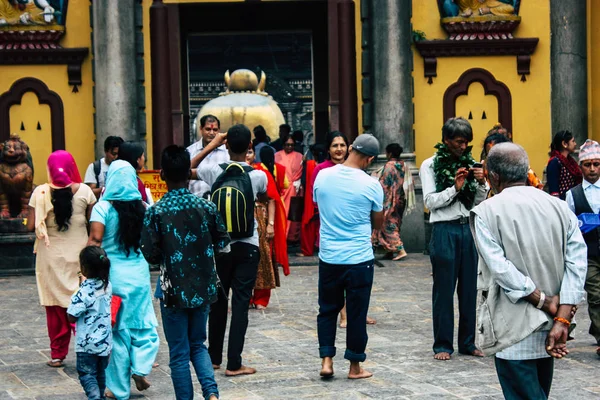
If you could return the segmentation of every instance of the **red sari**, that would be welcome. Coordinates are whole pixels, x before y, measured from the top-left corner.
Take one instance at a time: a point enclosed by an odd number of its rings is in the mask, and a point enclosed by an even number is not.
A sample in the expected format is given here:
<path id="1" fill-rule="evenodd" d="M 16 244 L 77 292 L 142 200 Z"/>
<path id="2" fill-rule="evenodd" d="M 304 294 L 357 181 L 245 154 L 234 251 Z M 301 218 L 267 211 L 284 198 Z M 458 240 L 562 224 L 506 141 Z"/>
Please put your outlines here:
<path id="1" fill-rule="evenodd" d="M 313 194 L 314 180 L 313 175 L 317 165 L 315 160 L 308 160 L 306 163 L 306 177 L 305 182 L 306 187 L 304 195 L 304 208 L 302 220 L 301 235 L 301 251 L 304 256 L 313 256 L 319 227 L 318 218 L 315 218 L 315 205 L 313 201 Z"/>

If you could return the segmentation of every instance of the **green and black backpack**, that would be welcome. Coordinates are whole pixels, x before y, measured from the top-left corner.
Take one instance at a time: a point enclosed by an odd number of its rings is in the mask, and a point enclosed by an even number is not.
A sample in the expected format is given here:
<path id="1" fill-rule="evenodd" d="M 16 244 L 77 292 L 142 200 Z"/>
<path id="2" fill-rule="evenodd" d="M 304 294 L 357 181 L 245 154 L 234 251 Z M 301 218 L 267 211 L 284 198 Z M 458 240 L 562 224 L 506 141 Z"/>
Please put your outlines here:
<path id="1" fill-rule="evenodd" d="M 227 228 L 228 233 L 232 239 L 238 239 L 252 237 L 254 233 L 254 204 L 255 202 L 251 179 L 249 173 L 254 169 L 249 166 L 243 166 L 237 163 L 233 162 L 229 164 L 225 163 L 219 165 L 223 170 L 212 186 L 211 191 L 211 200 L 216 206 L 220 213 Z"/>

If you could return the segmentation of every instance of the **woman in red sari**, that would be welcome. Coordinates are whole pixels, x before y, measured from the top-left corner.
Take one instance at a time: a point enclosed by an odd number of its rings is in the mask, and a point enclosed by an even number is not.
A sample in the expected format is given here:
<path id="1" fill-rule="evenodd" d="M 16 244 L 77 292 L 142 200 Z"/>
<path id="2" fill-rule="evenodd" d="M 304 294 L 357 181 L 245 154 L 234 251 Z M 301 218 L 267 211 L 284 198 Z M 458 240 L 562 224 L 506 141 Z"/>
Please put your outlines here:
<path id="1" fill-rule="evenodd" d="M 269 198 L 275 200 L 275 216 L 268 215 L 266 203 L 256 202 L 255 209 L 255 214 L 258 225 L 260 259 L 253 296 L 249 305 L 258 309 L 266 309 L 270 299 L 271 289 L 280 286 L 278 266 L 281 265 L 286 276 L 290 274 L 286 238 L 287 224 L 286 211 L 281 197 L 282 193 L 288 185 L 285 172 L 285 167 L 274 162 L 274 151 L 269 147 L 262 147 L 260 154 L 262 163 L 254 163 L 255 154 L 253 149 L 248 151 L 247 162 L 256 169 L 264 171 L 268 177 L 267 194 Z M 272 223 L 274 227 L 274 237 L 272 241 L 266 238 L 266 226 Z"/>
<path id="2" fill-rule="evenodd" d="M 286 211 L 289 215 L 291 198 L 298 195 L 300 190 L 302 173 L 303 166 L 301 153 L 294 151 L 295 141 L 290 135 L 285 135 L 281 138 L 285 148 L 275 154 L 275 162 L 285 166 L 286 175 L 288 180 L 291 184 L 283 193 L 283 199 Z M 289 222 L 288 225 L 288 240 L 291 242 L 296 242 L 299 240 L 300 232 L 300 223 Z M 261 162 L 262 160 L 262 153 L 261 155 Z"/>

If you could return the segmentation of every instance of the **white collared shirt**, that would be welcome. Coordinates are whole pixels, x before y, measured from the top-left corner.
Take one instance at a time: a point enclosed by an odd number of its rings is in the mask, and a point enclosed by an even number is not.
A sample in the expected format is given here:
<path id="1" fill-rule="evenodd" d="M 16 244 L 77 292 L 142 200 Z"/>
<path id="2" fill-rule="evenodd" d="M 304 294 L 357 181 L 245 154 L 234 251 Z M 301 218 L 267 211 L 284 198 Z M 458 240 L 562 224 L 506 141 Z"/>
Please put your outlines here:
<path id="1" fill-rule="evenodd" d="M 594 213 L 598 214 L 600 210 L 600 180 L 599 180 L 592 184 L 584 179 L 582 183 L 582 187 L 587 201 L 591 208 Z M 567 192 L 566 201 L 570 209 L 575 213 L 575 205 L 573 195 L 571 190 Z"/>
<path id="2" fill-rule="evenodd" d="M 230 160 L 229 154 L 225 145 L 221 145 L 221 146 L 212 151 L 201 163 L 204 166 L 210 167 L 211 166 L 229 162 Z M 205 182 L 201 180 L 191 180 L 189 186 L 189 190 L 194 194 L 201 197 L 207 192 L 211 190 L 210 186 Z M 190 154 L 190 158 L 192 158 L 201 152 L 204 146 L 202 140 L 198 140 L 197 142 L 186 148 Z"/>
<path id="3" fill-rule="evenodd" d="M 458 194 L 454 185 L 438 193 L 436 189 L 435 176 L 433 165 L 435 156 L 424 160 L 420 168 L 419 174 L 422 184 L 423 197 L 425 206 L 430 210 L 430 222 L 450 221 L 458 219 L 461 217 L 469 217 L 470 211 L 459 201 L 454 201 Z M 487 183 L 484 185 L 477 184 L 477 190 L 474 201 L 474 207 L 485 200 L 487 193 L 489 189 Z"/>

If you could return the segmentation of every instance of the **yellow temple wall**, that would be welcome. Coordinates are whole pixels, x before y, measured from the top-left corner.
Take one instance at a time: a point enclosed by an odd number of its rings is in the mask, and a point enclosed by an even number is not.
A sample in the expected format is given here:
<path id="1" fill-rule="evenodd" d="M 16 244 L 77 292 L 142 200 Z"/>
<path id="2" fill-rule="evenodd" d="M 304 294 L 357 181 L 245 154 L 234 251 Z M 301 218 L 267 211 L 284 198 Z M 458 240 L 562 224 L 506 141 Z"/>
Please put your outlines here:
<path id="1" fill-rule="evenodd" d="M 443 97 L 447 88 L 458 80 L 465 71 L 474 68 L 483 68 L 490 72 L 496 80 L 503 83 L 510 89 L 512 100 L 513 140 L 524 147 L 529 154 L 531 165 L 540 177 L 547 162 L 551 135 L 550 80 L 550 25 L 549 2 L 523 1 L 521 5 L 520 14 L 522 22 L 513 35 L 517 37 L 539 37 L 539 43 L 531 59 L 531 74 L 526 76 L 526 82 L 521 82 L 521 76 L 517 74 L 517 65 L 516 56 L 441 57 L 437 58 L 437 77 L 433 78 L 433 84 L 428 84 L 424 74 L 424 64 L 422 58 L 413 45 L 414 61 L 414 71 L 415 149 L 417 165 L 434 154 L 434 145 L 441 140 L 441 128 L 443 124 Z M 488 130 L 497 122 L 497 104 L 494 97 L 484 95 L 480 84 L 472 84 L 469 89 L 469 95 L 457 99 L 457 113 L 471 110 L 473 114 L 472 124 L 474 128 L 473 155 L 477 160 L 481 151 L 481 147 Z M 431 1 L 413 0 L 413 29 L 425 32 L 427 40 L 448 38 L 440 24 L 440 18 L 436 2 Z M 486 110 L 487 120 L 481 120 L 482 110 Z"/>
<path id="2" fill-rule="evenodd" d="M 79 93 L 72 93 L 73 87 L 68 84 L 67 65 L 30 65 L 0 66 L 0 93 L 6 93 L 14 82 L 22 78 L 36 78 L 45 83 L 51 91 L 56 92 L 62 100 L 64 109 L 65 135 L 66 150 L 72 153 L 78 165 L 82 178 L 89 163 L 94 160 L 94 142 L 95 138 L 93 120 L 93 87 L 91 61 L 91 36 L 89 2 L 75 1 L 69 3 L 66 29 L 66 33 L 61 42 L 62 48 L 85 47 L 90 48 L 90 53 L 82 63 L 82 85 L 78 87 Z M 11 106 L 11 132 L 18 134 L 30 146 L 35 169 L 34 184 L 41 184 L 47 182 L 46 161 L 52 151 L 50 133 L 50 113 L 48 105 L 39 105 L 36 94 L 27 92 L 22 99 L 22 105 Z M 22 121 L 26 131 L 19 130 Z M 35 128 L 40 121 L 41 131 Z"/>
<path id="3" fill-rule="evenodd" d="M 600 10 L 596 7 L 591 7 L 591 0 L 587 0 L 587 20 L 588 38 L 587 42 L 588 54 L 588 137 L 600 142 L 600 52 L 596 50 L 600 44 Z"/>

